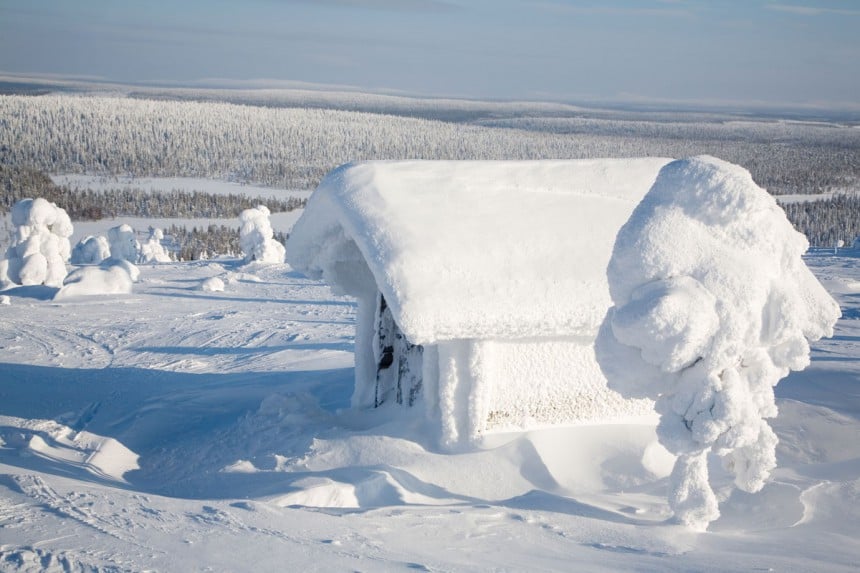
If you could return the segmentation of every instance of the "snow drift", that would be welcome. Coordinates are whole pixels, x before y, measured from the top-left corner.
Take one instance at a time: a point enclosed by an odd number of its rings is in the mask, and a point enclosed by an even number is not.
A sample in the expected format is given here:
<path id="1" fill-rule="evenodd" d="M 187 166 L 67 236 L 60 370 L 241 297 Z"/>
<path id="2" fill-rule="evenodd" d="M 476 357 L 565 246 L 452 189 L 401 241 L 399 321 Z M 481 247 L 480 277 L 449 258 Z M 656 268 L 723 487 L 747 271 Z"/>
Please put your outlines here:
<path id="1" fill-rule="evenodd" d="M 8 287 L 12 284 L 60 286 L 67 273 L 66 263 L 69 259 L 71 248 L 69 239 L 73 231 L 73 226 L 65 210 L 42 198 L 28 199 L 19 200 L 12 208 L 11 215 L 12 223 L 15 227 L 13 244 L 7 249 L 4 260 L 0 262 L 0 286 Z"/>
<path id="2" fill-rule="evenodd" d="M 270 213 L 269 209 L 264 205 L 260 205 L 255 208 L 247 209 L 240 214 L 241 227 L 240 232 L 240 243 L 246 262 L 255 261 L 265 263 L 283 263 L 285 258 L 285 247 L 273 238 L 273 230 L 269 219 Z"/>
<path id="3" fill-rule="evenodd" d="M 110 266 L 87 266 L 76 269 L 67 276 L 62 287 L 54 296 L 54 300 L 60 300 L 84 296 L 108 295 L 113 294 L 128 294 L 132 292 L 133 281 L 127 269 L 119 264 Z"/>
<path id="4" fill-rule="evenodd" d="M 795 231 L 774 199 L 755 184 L 746 169 L 706 156 L 672 162 L 661 170 L 654 185 L 619 233 L 607 270 L 613 306 L 606 315 L 597 344 L 598 360 L 611 386 L 626 397 L 652 398 L 661 417 L 658 432 L 661 442 L 678 457 L 671 479 L 670 504 L 678 521 L 702 530 L 719 515 L 717 499 L 709 483 L 707 460 L 709 451 L 721 456 L 741 491 L 758 492 L 775 466 L 776 436 L 765 420 L 777 415 L 773 386 L 791 370 L 801 370 L 809 364 L 809 342 L 832 334 L 832 327 L 840 315 L 839 308 L 800 259 L 809 246 L 804 236 Z"/>

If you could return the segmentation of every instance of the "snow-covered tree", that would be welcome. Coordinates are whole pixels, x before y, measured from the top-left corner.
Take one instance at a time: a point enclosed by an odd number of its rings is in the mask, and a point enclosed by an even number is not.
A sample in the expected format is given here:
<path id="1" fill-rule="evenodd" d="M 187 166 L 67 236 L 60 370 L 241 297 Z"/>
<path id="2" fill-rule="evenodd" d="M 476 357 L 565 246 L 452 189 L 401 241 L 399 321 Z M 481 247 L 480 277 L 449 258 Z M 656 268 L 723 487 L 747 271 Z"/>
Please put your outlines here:
<path id="1" fill-rule="evenodd" d="M 170 257 L 161 242 L 164 237 L 163 231 L 159 228 L 150 228 L 150 235 L 146 242 L 140 245 L 140 250 L 138 260 L 139 263 L 163 262 L 171 262 Z"/>
<path id="2" fill-rule="evenodd" d="M 88 236 L 78 242 L 72 251 L 71 256 L 71 263 L 77 265 L 98 264 L 110 256 L 110 246 L 106 238 L 100 234 L 96 236 Z"/>
<path id="3" fill-rule="evenodd" d="M 133 262 L 137 262 L 140 245 L 136 238 L 134 229 L 127 223 L 108 229 L 108 240 L 110 248 L 110 254 L 111 258 Z"/>
<path id="4" fill-rule="evenodd" d="M 254 208 L 245 210 L 240 215 L 241 226 L 240 231 L 240 243 L 246 262 L 255 261 L 267 263 L 284 263 L 285 253 L 285 247 L 273 238 L 274 233 L 269 219 L 270 213 L 269 209 L 263 205 Z"/>
<path id="5" fill-rule="evenodd" d="M 67 273 L 66 263 L 69 259 L 71 249 L 69 239 L 73 231 L 73 226 L 66 212 L 55 204 L 41 198 L 31 199 L 27 198 L 19 201 L 12 207 L 12 223 L 15 228 L 12 244 L 7 248 L 4 260 L 0 264 L 0 283 L 7 287 L 11 284 L 61 286 Z"/>
<path id="6" fill-rule="evenodd" d="M 662 169 L 652 188 L 619 232 L 607 273 L 614 305 L 607 313 L 596 347 L 598 360 L 611 386 L 626 397 L 652 398 L 661 417 L 657 433 L 662 444 L 678 457 L 670 479 L 669 502 L 679 522 L 701 530 L 719 516 L 718 502 L 710 484 L 707 463 L 709 452 L 720 456 L 738 488 L 748 492 L 760 491 L 774 466 L 777 437 L 765 420 L 777 415 L 773 387 L 791 370 L 801 370 L 809 364 L 809 342 L 831 334 L 840 309 L 800 258 L 809 246 L 804 236 L 794 230 L 773 198 L 756 185 L 746 169 L 705 156 L 672 162 Z"/>

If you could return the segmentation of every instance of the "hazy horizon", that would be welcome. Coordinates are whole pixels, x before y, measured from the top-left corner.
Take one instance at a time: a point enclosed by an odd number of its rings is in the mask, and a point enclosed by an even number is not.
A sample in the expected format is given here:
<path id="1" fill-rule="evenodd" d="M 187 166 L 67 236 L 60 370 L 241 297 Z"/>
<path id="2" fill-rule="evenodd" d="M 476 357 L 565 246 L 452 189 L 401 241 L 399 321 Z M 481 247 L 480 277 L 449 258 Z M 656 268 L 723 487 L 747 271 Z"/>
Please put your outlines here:
<path id="1" fill-rule="evenodd" d="M 860 84 L 857 63 L 860 59 L 860 5 L 844 0 L 813 2 L 659 0 L 591 2 L 552 0 L 314 0 L 252 0 L 240 3 L 227 0 L 191 0 L 178 4 L 156 0 L 142 4 L 87 0 L 71 3 L 54 0 L 0 0 L 0 70 L 13 74 L 80 76 L 111 82 L 168 85 L 237 85 L 336 86 L 374 92 L 481 99 L 661 103 L 857 109 Z"/>

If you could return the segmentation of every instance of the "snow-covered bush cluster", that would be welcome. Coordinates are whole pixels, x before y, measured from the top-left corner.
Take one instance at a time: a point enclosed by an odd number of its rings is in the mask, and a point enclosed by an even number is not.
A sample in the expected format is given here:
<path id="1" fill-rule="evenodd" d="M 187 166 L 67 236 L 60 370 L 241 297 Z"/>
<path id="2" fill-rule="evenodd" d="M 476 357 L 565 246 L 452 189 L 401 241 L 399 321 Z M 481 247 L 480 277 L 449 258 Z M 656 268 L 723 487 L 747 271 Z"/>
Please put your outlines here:
<path id="1" fill-rule="evenodd" d="M 266 206 L 261 205 L 255 208 L 247 209 L 240 214 L 241 227 L 240 232 L 240 244 L 246 262 L 254 261 L 266 263 L 283 263 L 285 258 L 285 247 L 273 238 L 274 234 L 269 218 L 270 212 Z"/>
<path id="2" fill-rule="evenodd" d="M 670 482 L 669 501 L 678 521 L 701 530 L 719 516 L 718 502 L 709 480 L 707 460 L 710 451 L 720 456 L 738 488 L 752 493 L 762 488 L 775 464 L 776 436 L 765 419 L 777 416 L 773 386 L 791 370 L 801 370 L 809 364 L 809 342 L 830 335 L 841 310 L 800 259 L 809 245 L 804 236 L 794 230 L 773 198 L 755 184 L 747 170 L 717 159 L 705 156 L 673 162 L 662 169 L 654 185 L 619 233 L 607 271 L 613 307 L 608 311 L 597 344 L 598 359 L 611 386 L 627 397 L 652 398 L 661 417 L 657 432 L 662 444 L 678 457 Z"/>
<path id="3" fill-rule="evenodd" d="M 73 231 L 73 226 L 66 212 L 55 204 L 41 198 L 31 199 L 27 198 L 17 202 L 12 208 L 11 216 L 14 229 L 13 244 L 7 248 L 4 259 L 0 263 L 0 286 L 8 287 L 12 284 L 60 286 L 67 273 L 66 263 L 69 259 L 71 249 L 69 238 Z"/>

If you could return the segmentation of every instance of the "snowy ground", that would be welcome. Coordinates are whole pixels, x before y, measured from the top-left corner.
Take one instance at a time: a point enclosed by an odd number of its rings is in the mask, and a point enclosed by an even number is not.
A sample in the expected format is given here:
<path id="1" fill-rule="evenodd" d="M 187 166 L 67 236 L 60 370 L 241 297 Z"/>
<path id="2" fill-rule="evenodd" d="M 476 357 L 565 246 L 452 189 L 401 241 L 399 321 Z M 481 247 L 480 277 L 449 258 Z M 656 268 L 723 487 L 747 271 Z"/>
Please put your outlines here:
<path id="1" fill-rule="evenodd" d="M 784 380 L 777 388 L 781 415 L 772 423 L 781 440 L 773 482 L 757 495 L 736 492 L 721 504 L 722 517 L 703 535 L 666 523 L 666 477 L 672 462 L 648 425 L 567 427 L 491 436 L 475 451 L 443 455 L 416 410 L 349 411 L 355 305 L 280 265 L 242 267 L 230 260 L 144 266 L 133 294 L 54 302 L 47 287 L 22 287 L 5 292 L 12 304 L 0 308 L 0 571 L 237 571 L 241 570 L 374 571 L 619 571 L 856 571 L 860 560 L 860 398 L 860 259 L 819 251 L 807 261 L 844 308 L 835 338 L 815 345 L 811 367 Z M 225 292 L 200 291 L 201 281 L 215 275 L 225 280 Z"/>

